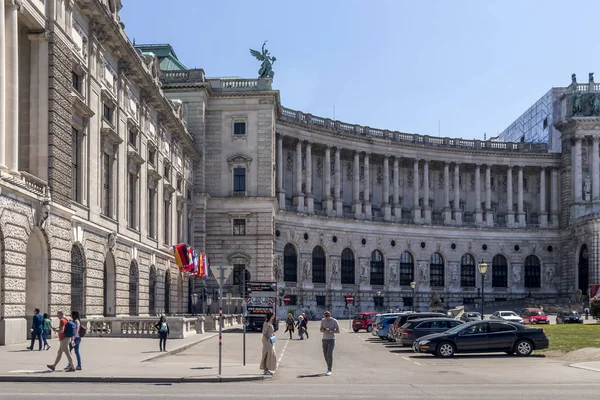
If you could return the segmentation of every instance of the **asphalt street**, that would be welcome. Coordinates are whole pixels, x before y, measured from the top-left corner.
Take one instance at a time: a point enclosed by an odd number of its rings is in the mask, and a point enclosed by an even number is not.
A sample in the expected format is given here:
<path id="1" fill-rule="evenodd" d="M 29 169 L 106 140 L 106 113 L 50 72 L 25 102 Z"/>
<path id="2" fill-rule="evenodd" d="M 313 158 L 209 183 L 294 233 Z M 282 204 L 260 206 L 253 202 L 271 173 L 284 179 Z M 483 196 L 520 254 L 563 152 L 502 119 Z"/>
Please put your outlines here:
<path id="1" fill-rule="evenodd" d="M 448 360 L 435 358 L 429 355 L 416 354 L 408 349 L 389 343 L 364 332 L 358 333 L 349 332 L 346 325 L 338 337 L 335 350 L 333 376 L 325 376 L 325 365 L 322 354 L 320 336 L 314 323 L 308 327 L 312 334 L 308 340 L 288 340 L 282 329 L 278 333 L 277 350 L 279 365 L 275 377 L 265 381 L 219 384 L 214 383 L 194 384 L 188 383 L 168 385 L 136 384 L 61 384 L 1 383 L 0 388 L 0 399 L 63 399 L 67 396 L 94 399 L 180 398 L 227 399 L 361 399 L 369 397 L 416 399 L 480 399 L 483 394 L 486 399 L 524 398 L 539 399 L 591 398 L 600 391 L 600 373 L 568 367 L 567 363 L 550 359 L 536 353 L 530 358 L 520 358 L 503 354 L 460 355 Z M 218 354 L 218 343 L 216 338 L 202 343 L 182 353 L 153 361 L 154 368 L 169 368 L 176 364 L 187 364 L 191 370 L 214 361 Z M 223 359 L 227 366 L 242 362 L 242 334 L 231 333 L 224 336 Z M 247 334 L 247 363 L 257 365 L 260 357 L 260 334 Z"/>

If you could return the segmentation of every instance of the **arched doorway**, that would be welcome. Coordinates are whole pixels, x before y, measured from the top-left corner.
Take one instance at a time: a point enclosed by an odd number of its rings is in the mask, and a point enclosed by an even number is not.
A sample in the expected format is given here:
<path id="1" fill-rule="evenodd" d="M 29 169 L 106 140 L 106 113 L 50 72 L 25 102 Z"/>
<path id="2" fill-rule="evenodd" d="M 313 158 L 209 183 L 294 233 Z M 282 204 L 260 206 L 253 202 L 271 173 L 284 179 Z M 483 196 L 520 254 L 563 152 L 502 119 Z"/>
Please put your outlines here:
<path id="1" fill-rule="evenodd" d="M 587 294 L 589 287 L 589 254 L 588 250 L 587 245 L 583 245 L 579 252 L 578 269 L 578 289 L 580 289 L 584 295 Z"/>
<path id="2" fill-rule="evenodd" d="M 104 316 L 116 316 L 116 270 L 114 257 L 112 253 L 108 252 L 105 258 L 104 265 L 103 290 L 104 290 L 103 296 L 104 300 L 104 308 L 103 312 Z"/>
<path id="3" fill-rule="evenodd" d="M 71 311 L 75 310 L 79 312 L 81 316 L 85 316 L 85 263 L 82 248 L 77 244 L 73 244 L 71 251 Z"/>
<path id="4" fill-rule="evenodd" d="M 170 272 L 168 269 L 165 274 L 165 299 L 164 297 L 165 306 L 164 311 L 166 315 L 170 314 L 171 310 L 170 309 L 170 291 L 171 279 Z"/>
<path id="5" fill-rule="evenodd" d="M 297 255 L 296 251 L 294 247 L 290 242 L 284 248 L 284 282 L 297 282 Z"/>
<path id="6" fill-rule="evenodd" d="M 35 308 L 39 308 L 42 312 L 48 312 L 48 254 L 45 237 L 40 228 L 33 228 L 31 232 L 27 243 L 26 262 L 26 314 L 28 322 L 33 314 Z"/>

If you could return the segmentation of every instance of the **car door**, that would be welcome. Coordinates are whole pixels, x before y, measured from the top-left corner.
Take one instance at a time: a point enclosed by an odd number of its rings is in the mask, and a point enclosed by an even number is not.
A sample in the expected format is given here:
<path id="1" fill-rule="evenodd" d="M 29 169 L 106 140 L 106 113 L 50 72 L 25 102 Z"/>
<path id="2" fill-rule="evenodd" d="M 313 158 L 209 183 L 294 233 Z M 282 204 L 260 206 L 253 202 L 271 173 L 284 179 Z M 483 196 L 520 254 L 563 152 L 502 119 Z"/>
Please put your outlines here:
<path id="1" fill-rule="evenodd" d="M 482 322 L 480 323 L 476 323 L 461 331 L 456 338 L 457 352 L 486 352 L 489 350 L 488 339 L 488 335 L 490 327 L 490 322 Z"/>
<path id="2" fill-rule="evenodd" d="M 488 343 L 490 351 L 506 351 L 511 350 L 516 340 L 517 335 L 517 331 L 516 327 L 512 326 L 511 324 L 499 322 L 490 322 L 490 329 L 488 335 Z"/>

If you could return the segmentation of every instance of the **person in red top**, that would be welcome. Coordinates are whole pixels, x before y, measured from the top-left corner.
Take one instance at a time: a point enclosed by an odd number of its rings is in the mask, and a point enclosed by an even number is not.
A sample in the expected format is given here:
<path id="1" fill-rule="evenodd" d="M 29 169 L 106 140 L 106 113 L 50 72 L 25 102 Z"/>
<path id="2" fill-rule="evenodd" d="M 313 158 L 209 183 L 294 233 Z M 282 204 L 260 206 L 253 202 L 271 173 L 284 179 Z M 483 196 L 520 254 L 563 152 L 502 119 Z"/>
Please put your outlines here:
<path id="1" fill-rule="evenodd" d="M 54 371 L 56 366 L 60 361 L 63 353 L 65 353 L 69 362 L 69 367 L 66 372 L 72 372 L 76 370 L 73 367 L 73 361 L 69 351 L 69 345 L 71 342 L 74 346 L 74 337 L 66 337 L 65 330 L 68 320 L 64 315 L 63 311 L 59 311 L 57 315 L 60 320 L 59 327 L 58 329 L 52 329 L 56 332 L 58 332 L 58 338 L 60 343 L 59 348 L 55 362 L 51 365 L 46 366 L 52 371 Z"/>

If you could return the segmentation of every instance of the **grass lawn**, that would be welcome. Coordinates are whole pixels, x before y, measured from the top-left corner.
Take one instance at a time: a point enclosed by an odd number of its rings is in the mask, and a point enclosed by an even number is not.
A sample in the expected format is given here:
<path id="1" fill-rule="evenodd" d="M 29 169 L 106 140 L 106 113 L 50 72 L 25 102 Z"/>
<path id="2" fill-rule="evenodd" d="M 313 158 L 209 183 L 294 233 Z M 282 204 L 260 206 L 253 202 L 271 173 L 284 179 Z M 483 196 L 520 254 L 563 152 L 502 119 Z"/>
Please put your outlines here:
<path id="1" fill-rule="evenodd" d="M 533 326 L 544 329 L 550 341 L 548 351 L 554 351 L 568 352 L 583 348 L 596 347 L 600 347 L 600 324 L 562 324 L 558 325 L 541 325 Z"/>

